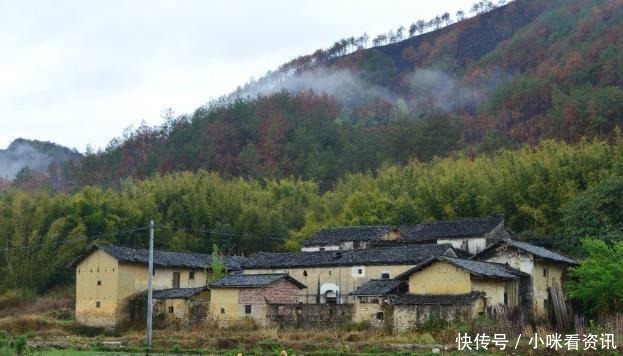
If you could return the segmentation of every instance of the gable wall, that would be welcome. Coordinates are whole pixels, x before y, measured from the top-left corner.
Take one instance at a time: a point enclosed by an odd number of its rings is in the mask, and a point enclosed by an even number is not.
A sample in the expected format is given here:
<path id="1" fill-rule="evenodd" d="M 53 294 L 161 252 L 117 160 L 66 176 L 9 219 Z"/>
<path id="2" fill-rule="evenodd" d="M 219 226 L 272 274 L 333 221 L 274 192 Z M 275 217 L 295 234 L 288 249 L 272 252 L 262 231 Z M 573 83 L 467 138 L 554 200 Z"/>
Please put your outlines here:
<path id="1" fill-rule="evenodd" d="M 77 323 L 88 325 L 106 327 L 114 326 L 117 321 L 116 317 L 118 306 L 117 290 L 119 266 L 117 260 L 101 250 L 96 250 L 77 265 L 75 270 L 76 276 L 76 300 L 75 315 Z M 101 306 L 97 309 L 98 300 Z M 98 285 L 97 281 L 101 281 L 101 285 Z"/>
<path id="2" fill-rule="evenodd" d="M 456 267 L 453 265 L 444 261 L 436 261 L 426 267 L 409 275 L 409 293 L 416 294 L 450 295 L 465 294 L 472 292 L 472 286 L 469 273 Z"/>

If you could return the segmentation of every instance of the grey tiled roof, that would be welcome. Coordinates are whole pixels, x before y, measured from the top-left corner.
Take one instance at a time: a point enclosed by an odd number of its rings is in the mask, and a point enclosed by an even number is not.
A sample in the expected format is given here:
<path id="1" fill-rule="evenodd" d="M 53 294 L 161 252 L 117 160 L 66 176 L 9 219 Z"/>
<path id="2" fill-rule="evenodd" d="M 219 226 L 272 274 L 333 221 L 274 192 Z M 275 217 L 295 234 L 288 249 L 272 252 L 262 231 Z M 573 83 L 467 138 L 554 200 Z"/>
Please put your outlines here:
<path id="1" fill-rule="evenodd" d="M 212 258 L 210 254 L 179 252 L 154 250 L 154 266 L 161 267 L 176 267 L 201 269 L 210 267 L 212 263 Z M 101 249 L 119 261 L 127 263 L 148 264 L 148 250 L 110 245 L 99 244 L 91 247 L 86 253 L 82 255 L 71 264 L 75 266 L 90 254 L 97 249 Z M 240 270 L 240 263 L 245 260 L 239 257 L 223 256 L 223 261 L 226 269 L 231 271 Z"/>
<path id="2" fill-rule="evenodd" d="M 160 290 L 156 290 L 152 292 L 153 299 L 187 299 L 203 291 L 208 290 L 208 287 L 198 287 L 196 288 L 176 288 Z"/>
<path id="3" fill-rule="evenodd" d="M 466 219 L 439 221 L 419 224 L 415 226 L 409 226 L 405 228 L 405 236 L 407 240 L 430 240 L 440 238 L 456 238 L 481 236 L 490 232 L 499 225 L 504 222 L 504 218 L 501 214 L 488 217 L 470 218 Z"/>
<path id="4" fill-rule="evenodd" d="M 475 291 L 468 294 L 452 295 L 425 295 L 405 294 L 397 296 L 392 302 L 396 305 L 463 305 L 470 304 L 474 301 L 485 296 L 485 292 Z"/>
<path id="5" fill-rule="evenodd" d="M 250 258 L 248 258 L 244 264 L 244 269 L 281 268 L 332 266 L 378 265 L 390 265 L 417 264 L 435 256 L 444 254 L 453 248 L 448 244 L 415 244 L 411 245 L 406 245 L 387 247 L 334 251 L 301 252 L 279 253 L 258 253 Z"/>
<path id="6" fill-rule="evenodd" d="M 577 261 L 542 247 L 523 242 L 522 242 L 507 238 L 496 243 L 488 247 L 472 258 L 478 259 L 488 255 L 492 251 L 504 244 L 508 246 L 513 247 L 541 258 L 555 262 L 573 265 L 578 265 Z"/>
<path id="7" fill-rule="evenodd" d="M 272 274 L 241 274 L 227 275 L 221 279 L 210 284 L 210 288 L 253 288 L 264 287 L 280 280 L 284 279 L 292 283 L 302 290 L 307 287 L 290 276 L 286 273 L 274 273 Z"/>
<path id="8" fill-rule="evenodd" d="M 524 276 L 528 276 L 527 274 L 504 264 L 478 261 L 467 259 L 454 258 L 445 256 L 436 256 L 412 268 L 396 277 L 398 279 L 405 278 L 417 271 L 421 270 L 436 261 L 442 261 L 447 262 L 459 268 L 464 270 L 477 277 L 497 279 L 507 280 L 508 279 L 518 279 Z"/>
<path id="9" fill-rule="evenodd" d="M 322 229 L 308 239 L 302 242 L 302 246 L 317 246 L 337 244 L 342 242 L 359 241 L 372 241 L 381 239 L 381 237 L 396 228 L 389 226 L 349 226 L 347 227 L 331 227 Z"/>
<path id="10" fill-rule="evenodd" d="M 373 279 L 368 281 L 349 294 L 359 296 L 379 296 L 392 294 L 393 295 L 398 294 L 406 290 L 407 285 L 404 281 L 393 279 Z"/>

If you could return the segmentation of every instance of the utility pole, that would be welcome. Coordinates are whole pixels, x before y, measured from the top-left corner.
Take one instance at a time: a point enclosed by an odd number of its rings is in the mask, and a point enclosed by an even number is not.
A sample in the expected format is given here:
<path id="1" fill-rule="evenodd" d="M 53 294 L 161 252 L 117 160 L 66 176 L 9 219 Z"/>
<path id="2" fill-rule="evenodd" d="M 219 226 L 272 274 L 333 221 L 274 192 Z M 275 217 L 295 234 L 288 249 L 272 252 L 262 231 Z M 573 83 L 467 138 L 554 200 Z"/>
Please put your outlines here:
<path id="1" fill-rule="evenodd" d="M 152 292 L 153 266 L 154 235 L 154 221 L 151 219 L 150 224 L 149 254 L 148 271 L 148 280 L 147 303 L 147 347 L 151 350 L 152 342 L 152 321 L 153 303 Z"/>

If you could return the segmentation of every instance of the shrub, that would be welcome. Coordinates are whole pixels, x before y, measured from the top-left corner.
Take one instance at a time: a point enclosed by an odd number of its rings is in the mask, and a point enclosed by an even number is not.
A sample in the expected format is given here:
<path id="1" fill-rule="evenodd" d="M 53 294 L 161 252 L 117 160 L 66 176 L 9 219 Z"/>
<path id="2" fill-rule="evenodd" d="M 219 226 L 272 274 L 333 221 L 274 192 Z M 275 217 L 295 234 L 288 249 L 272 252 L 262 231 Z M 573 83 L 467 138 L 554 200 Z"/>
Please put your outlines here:
<path id="1" fill-rule="evenodd" d="M 26 351 L 27 345 L 27 340 L 26 336 L 22 335 L 23 336 L 20 336 L 14 340 L 14 345 L 15 351 L 18 355 L 22 355 Z"/>

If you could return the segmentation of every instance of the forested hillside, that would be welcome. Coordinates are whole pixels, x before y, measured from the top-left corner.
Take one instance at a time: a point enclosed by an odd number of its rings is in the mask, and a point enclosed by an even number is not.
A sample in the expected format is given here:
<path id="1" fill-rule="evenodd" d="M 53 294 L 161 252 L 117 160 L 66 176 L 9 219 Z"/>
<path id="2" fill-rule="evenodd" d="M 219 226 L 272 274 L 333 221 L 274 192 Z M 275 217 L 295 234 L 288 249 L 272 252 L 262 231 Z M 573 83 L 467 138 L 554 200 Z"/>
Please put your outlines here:
<path id="1" fill-rule="evenodd" d="M 331 47 L 290 61 L 277 70 L 188 115 L 176 116 L 171 113 L 161 127 L 141 127 L 115 140 L 102 152 L 89 152 L 83 161 L 65 168 L 65 189 L 73 189 L 90 184 L 113 186 L 126 177 L 145 178 L 157 173 L 205 169 L 230 177 L 297 177 L 317 181 L 324 191 L 346 173 L 376 170 L 384 164 L 403 164 L 412 159 L 429 162 L 434 156 L 447 156 L 463 151 L 473 154 L 491 152 L 503 147 L 517 147 L 525 143 L 533 145 L 544 139 L 557 139 L 576 144 L 582 137 L 611 137 L 613 128 L 623 122 L 623 0 L 518 0 L 503 6 L 475 7 L 480 14 L 464 20 L 458 12 L 455 18 L 445 14 L 428 22 L 414 20 L 407 37 L 404 26 L 372 40 L 373 47 L 367 49 L 368 36 L 339 40 Z"/>
<path id="2" fill-rule="evenodd" d="M 57 284 L 70 282 L 74 276 L 67 264 L 95 240 L 130 246 L 147 246 L 148 231 L 144 228 L 152 217 L 161 228 L 156 229 L 156 246 L 160 248 L 209 252 L 215 243 L 226 253 L 237 254 L 271 250 L 297 249 L 300 241 L 321 227 L 366 224 L 390 224 L 398 226 L 436 219 L 505 214 L 508 228 L 517 233 L 540 236 L 546 234 L 555 247 L 577 256 L 583 253 L 578 244 L 580 237 L 591 236 L 607 240 L 621 240 L 623 232 L 623 139 L 618 135 L 613 142 L 580 142 L 577 146 L 547 140 L 534 149 L 526 148 L 516 151 L 504 150 L 488 156 L 435 159 L 430 163 L 410 162 L 403 166 L 385 166 L 376 174 L 347 174 L 329 191 L 322 193 L 317 183 L 289 178 L 280 180 L 226 179 L 203 170 L 154 177 L 138 182 L 124 179 L 118 190 L 87 187 L 73 194 L 55 194 L 45 191 L 30 193 L 14 188 L 0 194 L 0 261 L 3 271 L 0 275 L 0 288 L 26 288 L 42 290 Z"/>
<path id="3" fill-rule="evenodd" d="M 501 7 L 477 4 L 474 17 L 455 21 L 444 15 L 427 22 L 415 21 L 406 40 L 403 28 L 375 38 L 370 49 L 365 36 L 339 41 L 331 47 L 288 62 L 277 71 L 185 116 L 168 115 L 162 127 L 140 127 L 112 141 L 104 151 L 90 152 L 55 169 L 48 180 L 35 181 L 27 176 L 0 189 L 0 289 L 19 288 L 40 291 L 72 279 L 67 263 L 94 240 L 133 246 L 146 246 L 146 223 L 153 218 L 160 226 L 155 233 L 158 248 L 209 252 L 215 243 L 226 253 L 251 253 L 264 250 L 296 249 L 301 240 L 324 226 L 371 224 L 405 225 L 431 220 L 505 213 L 508 227 L 516 233 L 546 237 L 566 252 L 581 256 L 578 240 L 586 235 L 614 241 L 623 238 L 623 140 L 616 126 L 623 124 L 623 0 L 518 0 Z"/>

